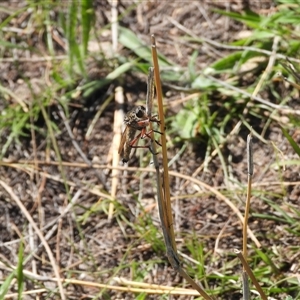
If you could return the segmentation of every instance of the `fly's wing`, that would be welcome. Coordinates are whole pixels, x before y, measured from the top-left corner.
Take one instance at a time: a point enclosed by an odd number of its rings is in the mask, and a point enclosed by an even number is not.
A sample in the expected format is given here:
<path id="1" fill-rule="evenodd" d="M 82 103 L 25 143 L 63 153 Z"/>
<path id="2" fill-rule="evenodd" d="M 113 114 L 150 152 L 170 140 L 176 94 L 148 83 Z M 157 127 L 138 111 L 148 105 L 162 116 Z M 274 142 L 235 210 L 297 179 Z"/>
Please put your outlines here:
<path id="1" fill-rule="evenodd" d="M 118 153 L 119 155 L 123 155 L 122 154 L 126 140 L 128 128 L 128 126 L 126 126 L 126 127 L 122 134 L 121 139 L 119 146 Z"/>
<path id="2" fill-rule="evenodd" d="M 118 153 L 124 158 L 122 159 L 123 163 L 124 163 L 128 162 L 130 155 L 130 154 L 132 147 L 132 142 L 134 142 L 135 135 L 136 133 L 136 129 L 129 126 L 127 126 L 122 135 Z"/>
<path id="3" fill-rule="evenodd" d="M 152 113 L 152 109 L 154 94 L 154 69 L 155 68 L 151 67 L 149 69 L 147 85 L 147 89 L 146 104 L 146 115 L 150 117 L 151 117 Z"/>

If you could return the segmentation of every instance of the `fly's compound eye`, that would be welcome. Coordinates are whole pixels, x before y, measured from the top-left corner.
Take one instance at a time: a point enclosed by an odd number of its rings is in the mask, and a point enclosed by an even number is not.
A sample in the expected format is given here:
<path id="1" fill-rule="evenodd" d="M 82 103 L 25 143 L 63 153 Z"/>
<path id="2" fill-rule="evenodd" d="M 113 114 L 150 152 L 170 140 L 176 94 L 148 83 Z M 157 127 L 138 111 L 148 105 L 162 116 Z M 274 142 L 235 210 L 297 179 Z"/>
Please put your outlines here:
<path id="1" fill-rule="evenodd" d="M 145 108 L 146 107 L 141 106 L 137 108 L 136 111 L 136 115 L 138 118 L 142 118 L 144 116 Z"/>

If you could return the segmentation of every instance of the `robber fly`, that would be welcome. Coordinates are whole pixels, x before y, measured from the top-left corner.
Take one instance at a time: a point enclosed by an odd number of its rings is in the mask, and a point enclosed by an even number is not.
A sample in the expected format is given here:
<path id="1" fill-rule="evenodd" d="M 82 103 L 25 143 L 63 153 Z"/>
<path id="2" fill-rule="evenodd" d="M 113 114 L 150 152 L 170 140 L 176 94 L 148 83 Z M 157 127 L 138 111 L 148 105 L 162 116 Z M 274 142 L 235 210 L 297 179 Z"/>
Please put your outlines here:
<path id="1" fill-rule="evenodd" d="M 130 154 L 132 148 L 148 148 L 151 150 L 149 146 L 138 146 L 134 144 L 140 139 L 139 138 L 143 139 L 147 138 L 152 139 L 150 134 L 153 132 L 162 133 L 155 130 L 151 130 L 147 131 L 147 127 L 151 122 L 160 123 L 158 119 L 154 116 L 149 117 L 146 113 L 146 108 L 143 106 L 138 106 L 127 113 L 125 117 L 124 122 L 126 124 L 126 128 L 122 134 L 121 141 L 119 147 L 118 153 L 123 157 L 122 162 L 124 163 L 128 162 Z M 159 145 L 162 145 L 158 141 L 154 141 Z M 135 137 L 137 131 L 141 132 Z"/>

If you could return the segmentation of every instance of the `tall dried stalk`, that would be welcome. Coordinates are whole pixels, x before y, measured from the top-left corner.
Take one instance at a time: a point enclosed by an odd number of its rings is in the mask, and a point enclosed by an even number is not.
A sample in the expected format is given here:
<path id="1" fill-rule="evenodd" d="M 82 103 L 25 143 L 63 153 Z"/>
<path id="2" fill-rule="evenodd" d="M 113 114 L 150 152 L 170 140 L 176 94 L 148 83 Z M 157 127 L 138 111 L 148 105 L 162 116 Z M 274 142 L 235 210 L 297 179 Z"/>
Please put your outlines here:
<path id="1" fill-rule="evenodd" d="M 159 164 L 156 153 L 156 146 L 153 138 L 151 144 L 153 155 L 153 160 L 156 171 L 158 206 L 162 229 L 168 257 L 169 261 L 174 269 L 180 273 L 204 299 L 209 300 L 213 299 L 182 269 L 176 247 L 173 223 L 170 195 L 170 188 L 169 177 L 168 162 L 166 141 L 165 130 L 165 126 L 163 105 L 160 76 L 156 48 L 155 38 L 153 34 L 151 37 L 152 47 L 152 57 L 154 68 L 155 81 L 158 106 L 158 112 L 160 123 L 162 153 L 162 163 L 163 167 L 162 172 L 160 171 Z"/>

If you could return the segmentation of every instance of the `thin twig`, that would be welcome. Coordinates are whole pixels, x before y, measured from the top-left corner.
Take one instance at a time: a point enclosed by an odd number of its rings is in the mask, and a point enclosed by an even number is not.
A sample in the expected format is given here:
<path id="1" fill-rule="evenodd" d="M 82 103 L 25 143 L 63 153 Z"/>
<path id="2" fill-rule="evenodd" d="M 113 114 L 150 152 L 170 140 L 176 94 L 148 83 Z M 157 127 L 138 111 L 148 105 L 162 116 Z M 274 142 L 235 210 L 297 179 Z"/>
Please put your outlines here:
<path id="1" fill-rule="evenodd" d="M 206 77 L 215 82 L 227 88 L 235 91 L 240 94 L 267 106 L 278 110 L 284 114 L 291 114 L 300 115 L 300 110 L 292 110 L 288 107 L 283 107 L 270 102 L 263 99 L 257 95 L 260 88 L 264 81 L 270 73 L 275 62 L 276 58 L 279 58 L 277 54 L 276 54 L 278 46 L 279 38 L 275 36 L 273 44 L 272 51 L 267 51 L 264 53 L 270 56 L 268 64 L 253 93 L 251 94 L 241 89 L 231 85 L 225 82 L 208 75 Z M 240 120 L 219 147 L 222 148 L 231 136 L 235 135 L 239 130 L 242 123 Z M 245 50 L 261 52 L 260 49 L 245 47 L 239 47 L 233 46 L 233 49 L 240 50 Z M 177 26 L 180 29 L 193 36 L 193 33 L 189 31 L 185 31 L 188 30 L 176 21 L 172 20 L 173 24 Z M 218 46 L 223 47 L 232 47 L 221 44 L 215 42 L 207 39 L 205 41 Z M 203 168 L 203 164 L 193 173 L 193 177 L 197 175 Z M 254 136 L 255 135 L 264 142 L 267 143 L 267 141 L 253 131 Z M 217 153 L 216 148 L 212 153 L 210 159 L 212 159 Z M 243 112 L 243 116 L 248 110 L 248 104 Z M 183 185 L 186 186 L 186 183 Z"/>
<path id="2" fill-rule="evenodd" d="M 117 108 L 114 113 L 114 135 L 112 144 L 111 148 L 112 154 L 112 166 L 118 166 L 120 160 L 120 156 L 118 153 L 118 145 L 120 144 L 121 140 L 122 121 L 124 118 L 124 114 L 123 110 L 124 100 L 123 89 L 121 86 L 117 86 L 115 90 L 115 103 Z M 118 14 L 118 0 L 111 0 L 111 31 L 112 47 L 113 55 L 116 56 L 118 51 L 118 35 L 119 31 Z M 119 172 L 116 168 L 112 173 L 112 179 L 111 196 L 113 199 L 116 197 L 119 180 Z M 114 203 L 112 200 L 109 205 L 108 216 L 108 220 L 112 220 L 114 208 Z"/>
<path id="3" fill-rule="evenodd" d="M 205 42 L 219 48 L 231 50 L 238 50 L 255 52 L 264 54 L 268 56 L 272 55 L 273 53 L 273 49 L 272 51 L 246 46 L 240 46 L 228 45 L 221 43 L 215 41 L 204 37 L 203 36 L 199 37 L 195 34 L 194 35 L 193 31 L 188 29 L 174 19 L 170 17 L 168 17 L 168 19 L 171 23 L 184 32 L 190 35 L 194 39 L 189 39 L 189 40 L 197 42 Z M 288 58 L 288 60 L 298 63 L 300 63 L 300 59 L 297 59 L 293 57 L 288 57 L 285 55 L 276 53 L 275 56 L 276 59 L 284 59 Z"/>
<path id="4" fill-rule="evenodd" d="M 116 101 L 117 108 L 114 113 L 114 123 L 113 128 L 114 134 L 112 144 L 112 165 L 115 167 L 119 165 L 120 157 L 118 153 L 118 146 L 120 143 L 121 139 L 122 121 L 124 118 L 123 110 L 120 108 L 122 107 L 124 103 L 124 99 L 123 88 L 119 86 L 115 90 L 115 103 Z M 113 200 L 116 197 L 117 189 L 119 181 L 119 177 L 118 176 L 119 172 L 117 169 L 113 169 L 112 174 L 112 182 L 111 191 L 110 193 Z M 113 215 L 114 205 L 113 201 L 112 200 L 109 205 L 108 216 L 108 220 L 111 220 Z"/>
<path id="5" fill-rule="evenodd" d="M 92 162 L 88 159 L 81 149 L 76 140 L 70 127 L 68 120 L 67 120 L 63 110 L 60 106 L 58 106 L 60 115 L 63 121 L 69 135 L 71 139 L 73 145 L 76 150 L 80 156 L 84 161 L 86 163 L 92 166 Z M 103 173 L 104 172 L 95 172 L 95 174 L 106 190 L 108 190 L 107 183 L 105 176 Z"/>
<path id="6" fill-rule="evenodd" d="M 269 58 L 268 64 L 259 81 L 251 96 L 250 97 L 251 100 L 254 100 L 266 105 L 267 105 L 278 110 L 282 112 L 290 111 L 289 107 L 283 108 L 282 106 L 273 104 L 273 103 L 266 101 L 259 97 L 257 97 L 257 95 L 263 84 L 263 83 L 267 78 L 271 72 L 275 63 L 276 59 L 276 55 L 278 48 L 278 44 L 280 40 L 279 36 L 275 36 L 272 47 L 272 51 Z M 243 111 L 242 115 L 244 116 L 248 113 L 248 109 L 251 102 L 251 101 L 247 103 L 247 104 Z M 241 120 L 235 125 L 234 130 L 238 131 L 242 124 Z"/>
<path id="7" fill-rule="evenodd" d="M 124 292 L 140 293 L 144 293 L 158 295 L 170 294 L 171 295 L 198 296 L 195 290 L 180 288 L 172 287 L 157 285 L 152 284 L 147 286 L 141 282 L 137 282 L 129 281 L 123 278 L 115 277 L 111 280 L 120 284 L 124 284 L 126 286 L 121 286 L 105 284 L 90 281 L 86 281 L 73 279 L 60 279 L 61 283 L 72 285 L 84 286 L 98 288 L 101 290 L 112 290 Z M 55 278 L 48 277 L 42 276 L 36 276 L 32 273 L 24 270 L 24 272 L 27 276 L 36 280 L 45 281 L 49 281 L 54 282 L 59 281 Z M 47 292 L 49 289 L 39 289 L 22 293 L 25 295 L 28 294 L 34 294 L 38 293 Z M 14 293 L 12 294 L 6 294 L 5 299 L 15 298 L 19 295 Z M 10 269 L 4 268 L 10 270 L 17 268 L 12 265 Z M 137 285 L 139 287 L 133 287 Z"/>
<path id="8" fill-rule="evenodd" d="M 243 300 L 250 300 L 250 292 L 249 285 L 248 274 L 244 271 L 243 270 L 242 276 L 243 296 Z"/>
<path id="9" fill-rule="evenodd" d="M 65 209 L 62 212 L 60 216 L 59 216 L 49 223 L 41 228 L 39 229 L 42 231 L 46 231 L 46 233 L 44 237 L 45 241 L 48 241 L 54 234 L 57 231 L 58 225 L 62 220 L 64 217 L 75 204 L 78 199 L 80 196 L 82 191 L 78 190 L 72 198 Z M 40 244 L 35 247 L 30 254 L 31 255 L 28 255 L 24 261 L 24 265 L 28 262 L 37 251 L 41 248 L 42 244 L 41 242 Z M 28 238 L 25 235 L 24 239 Z"/>
<path id="10" fill-rule="evenodd" d="M 243 225 L 244 220 L 243 216 L 237 207 L 226 197 L 221 193 L 214 188 L 203 182 L 192 177 L 173 171 L 169 171 L 169 174 L 173 176 L 179 177 L 183 179 L 187 180 L 205 188 L 206 189 L 211 192 L 218 198 L 223 201 L 233 210 L 240 220 Z M 259 249 L 261 245 L 250 228 L 247 228 L 249 236 Z"/>
<path id="11" fill-rule="evenodd" d="M 247 231 L 249 214 L 250 208 L 251 188 L 253 172 L 253 151 L 252 140 L 252 136 L 251 131 L 248 135 L 247 140 L 247 152 L 248 172 L 248 176 L 247 195 L 245 213 L 243 225 L 243 254 L 246 260 L 247 260 Z"/>
<path id="12" fill-rule="evenodd" d="M 260 286 L 253 273 L 247 262 L 244 257 L 241 251 L 235 249 L 235 251 L 234 251 L 237 255 L 241 262 L 245 271 L 246 271 L 252 282 L 255 286 L 260 295 L 263 300 L 267 300 L 267 298 L 265 294 Z"/>
<path id="13" fill-rule="evenodd" d="M 27 210 L 21 201 L 16 195 L 11 188 L 4 181 L 0 180 L 0 183 L 2 186 L 16 203 L 19 207 L 28 221 L 31 225 L 40 239 L 44 246 L 50 260 L 55 276 L 56 276 L 59 290 L 61 299 L 63 300 L 66 299 L 63 288 L 62 283 L 62 281 L 60 277 L 59 268 L 51 250 L 42 233 Z"/>
<path id="14" fill-rule="evenodd" d="M 114 94 L 112 92 L 103 103 L 100 108 L 99 108 L 92 121 L 88 127 L 88 128 L 85 135 L 85 139 L 88 141 L 90 140 L 91 136 L 91 134 L 95 126 L 101 115 L 106 108 L 110 103 L 113 98 Z"/>
<path id="15" fill-rule="evenodd" d="M 169 175 L 181 178 L 194 183 L 206 189 L 212 193 L 218 198 L 226 203 L 235 213 L 243 224 L 243 216 L 234 204 L 227 198 L 221 193 L 214 188 L 203 182 L 197 179 L 187 175 L 182 174 L 178 172 L 173 171 L 169 171 Z M 94 164 L 92 167 L 102 169 L 116 169 L 125 171 L 129 171 L 152 172 L 157 172 L 152 168 L 147 168 L 127 167 L 119 166 L 115 167 L 106 165 L 100 165 Z M 61 163 L 52 161 L 51 163 L 44 161 L 37 161 L 41 165 L 61 165 L 63 166 L 89 168 L 89 166 L 83 163 L 77 163 L 63 162 Z M 110 195 L 106 194 L 102 192 L 96 187 L 86 187 L 80 186 L 80 188 L 84 190 L 88 189 L 90 193 L 97 195 L 109 200 L 113 201 Z M 54 180 L 58 182 L 64 183 L 65 181 L 57 176 L 53 176 L 45 172 L 41 172 L 38 170 L 33 170 L 48 178 Z M 250 237 L 259 249 L 261 245 L 251 230 L 248 227 L 248 233 Z M 287 182 L 286 183 L 280 182 L 276 182 L 273 184 L 280 185 L 287 185 L 285 186 L 296 185 L 300 183 L 298 182 L 293 183 Z M 0 166 L 1 165 L 12 167 L 20 168 L 19 164 L 7 163 L 1 162 Z M 71 181 L 66 181 L 70 186 L 78 188 L 78 184 Z M 22 162 L 22 168 L 24 168 L 24 164 L 30 164 L 30 162 Z M 256 184 L 255 186 L 264 186 Z M 269 185 L 272 183 L 268 183 L 265 185 Z M 29 169 L 32 171 L 32 168 Z M 33 165 L 33 161 L 31 164 Z"/>
<path id="16" fill-rule="evenodd" d="M 57 224 L 69 211 L 75 204 L 81 194 L 81 190 L 78 190 L 75 194 L 71 201 L 70 201 L 68 205 L 63 211 L 60 216 L 59 216 L 41 228 L 40 229 L 42 232 L 47 230 L 47 232 L 45 236 L 44 237 L 46 241 L 50 239 L 52 235 L 52 233 L 56 230 L 57 226 Z M 35 246 L 31 253 L 26 258 L 24 261 L 24 265 L 26 265 L 28 261 L 30 261 L 31 258 L 37 251 L 41 247 L 42 243 L 39 245 Z M 20 239 L 16 239 L 16 240 L 4 243 L 7 246 L 12 244 L 17 243 L 21 240 Z M 29 239 L 29 241 L 31 237 L 31 233 L 29 233 L 29 235 L 22 236 L 24 240 Z"/>
<path id="17" fill-rule="evenodd" d="M 4 166 L 14 168 L 25 171 L 27 170 L 31 171 L 34 169 L 35 173 L 40 170 L 30 167 L 35 165 L 36 161 L 28 160 L 15 160 L 5 159 L 2 161 L 0 161 L 0 166 Z M 99 169 L 107 169 L 111 170 L 116 169 L 124 171 L 126 170 L 134 172 L 154 172 L 156 171 L 149 167 L 142 168 L 144 167 L 138 167 L 120 166 L 114 167 L 110 165 L 103 165 L 94 163 L 92 166 L 92 168 Z M 91 168 L 88 164 L 80 162 L 72 162 L 62 161 L 61 163 L 56 161 L 51 161 L 39 160 L 36 162 L 40 165 L 49 166 L 56 166 L 61 165 L 65 167 L 74 167 L 78 168 L 87 169 Z M 279 185 L 286 186 L 293 186 L 300 185 L 300 181 L 292 181 L 294 182 L 286 181 L 270 181 L 266 182 L 257 182 L 253 183 L 253 186 L 258 187 L 275 186 Z M 184 174 L 186 180 L 193 180 L 193 175 L 189 176 Z M 174 176 L 176 177 L 178 173 L 174 171 L 170 171 L 170 175 Z M 279 162 L 279 165 L 291 165 L 287 162 Z M 296 161 L 289 161 L 294 164 L 298 164 L 298 160 L 294 160 Z M 54 176 L 50 176 L 47 178 L 54 178 Z M 41 173 L 44 174 L 44 172 Z"/>
<path id="18" fill-rule="evenodd" d="M 16 94 L 12 92 L 12 91 L 5 87 L 0 84 L 0 92 L 3 94 L 8 94 L 12 99 L 16 100 L 16 101 L 22 108 L 25 113 L 27 113 L 29 110 L 26 104 L 23 100 L 23 99 L 20 98 L 19 95 Z"/>
<path id="19" fill-rule="evenodd" d="M 114 54 L 116 54 L 118 46 L 118 10 L 117 8 L 118 4 L 118 0 L 111 0 L 111 24 L 112 42 L 112 47 Z"/>
<path id="20" fill-rule="evenodd" d="M 248 174 L 247 195 L 246 202 L 244 219 L 243 226 L 243 255 L 246 261 L 248 256 L 247 251 L 247 231 L 249 215 L 250 208 L 251 188 L 253 172 L 253 155 L 252 136 L 251 131 L 248 135 L 247 140 L 247 158 Z M 247 272 L 243 268 L 242 278 L 243 294 L 243 299 L 245 300 L 250 300 L 249 284 Z"/>
<path id="21" fill-rule="evenodd" d="M 23 57 L 13 58 L 15 57 L 0 58 L 0 62 L 19 62 L 17 63 L 24 62 L 47 62 L 55 60 L 63 60 L 67 59 L 68 56 L 64 55 L 59 55 L 61 56 L 53 56 L 35 57 Z"/>
<path id="22" fill-rule="evenodd" d="M 242 95 L 243 95 L 254 100 L 271 108 L 281 110 L 279 111 L 296 114 L 300 114 L 300 111 L 293 112 L 289 107 L 283 107 L 279 105 L 275 104 L 265 100 L 258 96 L 256 96 L 245 91 L 230 84 L 216 78 L 212 76 L 208 75 L 206 75 L 206 77 L 215 82 L 227 88 L 235 91 Z"/>

